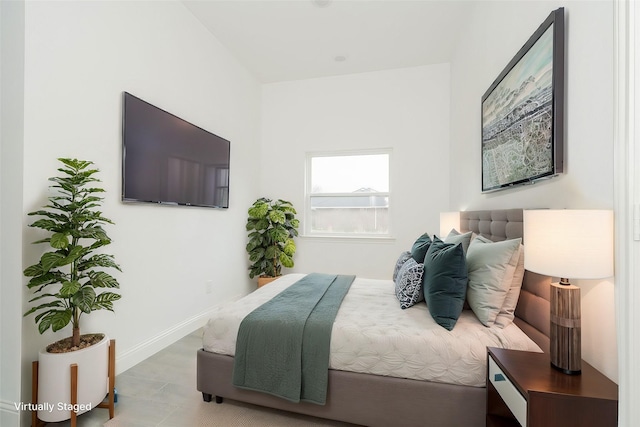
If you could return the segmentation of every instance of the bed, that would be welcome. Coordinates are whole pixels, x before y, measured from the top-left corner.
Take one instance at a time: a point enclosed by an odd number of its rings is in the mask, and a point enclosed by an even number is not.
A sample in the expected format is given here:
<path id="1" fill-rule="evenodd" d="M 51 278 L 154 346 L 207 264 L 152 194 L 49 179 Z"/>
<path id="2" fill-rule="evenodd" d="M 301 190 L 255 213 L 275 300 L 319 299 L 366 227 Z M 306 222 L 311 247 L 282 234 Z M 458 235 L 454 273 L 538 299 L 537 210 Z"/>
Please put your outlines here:
<path id="1" fill-rule="evenodd" d="M 463 356 L 454 367 L 443 367 L 442 362 L 435 360 L 429 365 L 416 363 L 405 350 L 397 350 L 401 357 L 376 364 L 375 351 L 363 351 L 363 359 L 359 361 L 351 357 L 357 347 L 377 350 L 377 343 L 366 341 L 359 342 L 351 335 L 351 349 L 342 345 L 333 348 L 333 334 L 326 404 L 295 403 L 267 394 L 239 388 L 232 385 L 234 358 L 233 340 L 216 339 L 226 335 L 233 336 L 236 330 L 213 317 L 205 331 L 202 348 L 197 352 L 197 387 L 207 402 L 214 398 L 219 404 L 225 398 L 313 416 L 370 426 L 402 425 L 407 426 L 485 426 L 486 403 L 484 383 L 486 364 L 472 366 Z M 549 352 L 549 288 L 550 278 L 525 271 L 512 325 L 498 331 L 483 327 L 480 347 L 469 347 L 468 354 L 475 354 L 476 359 L 486 360 L 486 346 L 509 346 L 524 350 Z M 460 233 L 470 231 L 494 242 L 522 238 L 522 209 L 471 211 L 460 212 Z M 349 312 L 353 299 L 359 299 L 368 292 L 381 293 L 393 288 L 393 284 L 387 281 L 356 278 L 339 311 L 334 328 L 334 335 L 351 333 L 349 324 L 360 321 Z M 288 275 L 251 294 L 244 308 L 228 308 L 237 317 L 286 287 L 299 278 L 297 275 Z M 452 332 L 460 332 L 478 322 L 471 310 L 464 310 Z M 428 308 L 423 304 L 404 311 L 418 317 Z M 466 363 L 472 376 L 462 378 L 460 372 L 465 370 Z M 439 375 L 439 371 L 452 371 L 453 379 Z M 364 337 L 376 334 L 368 330 L 360 335 Z M 396 338 L 387 338 L 388 343 Z M 453 347 L 456 343 L 444 344 Z M 525 335 L 525 341 L 518 334 Z M 475 344 L 468 342 L 464 346 Z"/>

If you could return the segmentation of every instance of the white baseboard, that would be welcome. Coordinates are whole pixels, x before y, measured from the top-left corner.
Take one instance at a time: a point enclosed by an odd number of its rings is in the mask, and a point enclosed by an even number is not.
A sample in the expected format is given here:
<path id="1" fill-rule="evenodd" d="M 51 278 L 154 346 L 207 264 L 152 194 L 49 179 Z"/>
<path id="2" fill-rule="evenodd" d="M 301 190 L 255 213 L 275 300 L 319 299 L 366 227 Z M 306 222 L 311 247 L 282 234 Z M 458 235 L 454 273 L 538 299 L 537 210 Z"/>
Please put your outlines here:
<path id="1" fill-rule="evenodd" d="M 116 375 L 121 373 L 141 362 L 161 350 L 187 335 L 204 326 L 212 314 L 216 307 L 212 308 L 194 316 L 172 327 L 149 339 L 128 350 L 116 357 Z M 230 299 L 238 299 L 240 295 Z"/>

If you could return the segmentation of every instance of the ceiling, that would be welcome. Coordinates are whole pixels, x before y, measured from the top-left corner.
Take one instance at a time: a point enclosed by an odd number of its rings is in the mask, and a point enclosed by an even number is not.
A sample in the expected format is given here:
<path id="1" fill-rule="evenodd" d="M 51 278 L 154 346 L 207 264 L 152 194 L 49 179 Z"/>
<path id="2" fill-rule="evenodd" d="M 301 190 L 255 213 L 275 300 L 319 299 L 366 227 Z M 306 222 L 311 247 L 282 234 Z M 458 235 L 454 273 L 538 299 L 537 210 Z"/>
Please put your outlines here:
<path id="1" fill-rule="evenodd" d="M 264 83 L 312 78 L 449 62 L 457 40 L 458 29 L 464 24 L 471 6 L 470 2 L 458 0 L 284 0 L 183 0 L 184 4 L 223 45 L 260 81 Z"/>

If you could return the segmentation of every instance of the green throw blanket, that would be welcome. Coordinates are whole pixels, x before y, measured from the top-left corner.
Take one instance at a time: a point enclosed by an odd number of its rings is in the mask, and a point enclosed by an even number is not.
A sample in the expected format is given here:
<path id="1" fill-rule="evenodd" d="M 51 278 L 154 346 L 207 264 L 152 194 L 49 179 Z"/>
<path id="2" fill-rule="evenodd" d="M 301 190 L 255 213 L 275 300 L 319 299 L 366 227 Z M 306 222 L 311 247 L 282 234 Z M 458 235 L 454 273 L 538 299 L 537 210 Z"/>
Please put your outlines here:
<path id="1" fill-rule="evenodd" d="M 305 401 L 322 405 L 326 403 L 331 332 L 337 311 L 355 276 L 332 275 L 313 273 L 304 277 L 246 316 L 240 324 L 237 340 L 234 363 L 233 384 L 238 387 L 268 393 L 295 402 Z"/>

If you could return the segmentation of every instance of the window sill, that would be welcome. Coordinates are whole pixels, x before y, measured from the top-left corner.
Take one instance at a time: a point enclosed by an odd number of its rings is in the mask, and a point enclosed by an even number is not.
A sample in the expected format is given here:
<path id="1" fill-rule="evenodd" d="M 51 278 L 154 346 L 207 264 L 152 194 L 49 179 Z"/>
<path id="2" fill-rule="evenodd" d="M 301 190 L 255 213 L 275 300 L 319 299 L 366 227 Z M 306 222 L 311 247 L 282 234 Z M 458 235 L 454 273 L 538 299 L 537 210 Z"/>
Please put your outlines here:
<path id="1" fill-rule="evenodd" d="M 395 242 L 396 238 L 391 235 L 376 236 L 376 235 L 357 236 L 339 235 L 330 235 L 308 234 L 300 235 L 299 237 L 306 240 L 313 240 L 331 242 L 345 242 L 360 243 L 364 242 L 387 243 L 391 243 Z"/>

